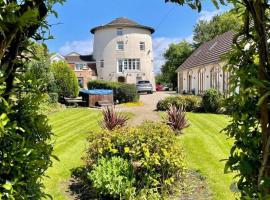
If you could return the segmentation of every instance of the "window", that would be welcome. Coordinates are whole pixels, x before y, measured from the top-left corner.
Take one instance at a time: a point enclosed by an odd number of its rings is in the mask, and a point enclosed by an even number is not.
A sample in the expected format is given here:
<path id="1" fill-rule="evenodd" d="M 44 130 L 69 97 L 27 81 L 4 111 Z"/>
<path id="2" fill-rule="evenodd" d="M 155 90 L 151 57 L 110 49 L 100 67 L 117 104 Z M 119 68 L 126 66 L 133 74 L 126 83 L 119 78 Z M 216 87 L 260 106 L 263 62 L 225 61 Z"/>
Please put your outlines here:
<path id="1" fill-rule="evenodd" d="M 123 29 L 121 28 L 117 28 L 117 35 L 119 36 L 123 35 Z"/>
<path id="2" fill-rule="evenodd" d="M 119 41 L 118 43 L 117 41 L 117 50 L 124 50 L 124 42 L 123 41 Z"/>
<path id="3" fill-rule="evenodd" d="M 219 91 L 219 76 L 220 68 L 218 67 L 213 67 L 210 72 L 210 84 L 211 88 L 213 88 Z"/>
<path id="4" fill-rule="evenodd" d="M 223 71 L 223 91 L 226 95 L 228 93 L 229 89 L 229 83 L 230 73 L 226 71 Z"/>
<path id="5" fill-rule="evenodd" d="M 201 94 L 204 92 L 204 88 L 205 76 L 205 70 L 206 69 L 203 68 L 199 69 L 198 74 L 198 93 Z"/>
<path id="6" fill-rule="evenodd" d="M 140 42 L 140 51 L 145 51 L 145 42 Z"/>
<path id="7" fill-rule="evenodd" d="M 117 63 L 118 67 L 118 72 L 123 72 L 123 60 L 121 59 L 119 59 Z"/>
<path id="8" fill-rule="evenodd" d="M 187 90 L 189 94 L 192 90 L 192 71 L 189 71 L 187 74 Z"/>
<path id="9" fill-rule="evenodd" d="M 104 60 L 100 60 L 100 67 L 103 68 L 104 68 Z"/>
<path id="10" fill-rule="evenodd" d="M 75 64 L 75 71 L 82 71 L 84 67 L 84 64 Z"/>
<path id="11" fill-rule="evenodd" d="M 133 71 L 140 71 L 140 59 L 119 59 L 117 62 L 117 66 L 118 72 L 123 72 L 124 70 Z"/>

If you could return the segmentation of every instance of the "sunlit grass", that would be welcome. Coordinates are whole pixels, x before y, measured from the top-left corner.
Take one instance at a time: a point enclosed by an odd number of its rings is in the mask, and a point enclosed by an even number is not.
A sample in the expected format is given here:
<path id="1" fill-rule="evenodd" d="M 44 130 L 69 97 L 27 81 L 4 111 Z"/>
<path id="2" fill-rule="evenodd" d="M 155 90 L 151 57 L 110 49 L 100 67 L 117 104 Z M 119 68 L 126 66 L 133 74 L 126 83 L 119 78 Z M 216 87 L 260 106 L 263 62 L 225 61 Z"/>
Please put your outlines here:
<path id="1" fill-rule="evenodd" d="M 85 108 L 70 108 L 59 112 L 55 113 L 49 115 L 49 121 L 52 126 L 55 135 L 53 138 L 55 144 L 54 149 L 54 154 L 61 160 L 59 161 L 53 160 L 53 165 L 47 172 L 48 178 L 45 179 L 44 182 L 46 188 L 45 190 L 48 194 L 52 195 L 53 199 L 60 200 L 64 199 L 68 199 L 65 195 L 65 188 L 67 185 L 67 183 L 71 176 L 71 169 L 83 165 L 82 157 L 87 146 L 87 140 L 86 142 L 87 135 L 90 131 L 99 128 L 98 122 L 101 118 L 100 112 L 96 110 Z"/>
<path id="2" fill-rule="evenodd" d="M 120 104 L 121 105 L 129 107 L 143 106 L 144 104 L 144 102 L 140 101 L 136 102 L 131 102 Z"/>

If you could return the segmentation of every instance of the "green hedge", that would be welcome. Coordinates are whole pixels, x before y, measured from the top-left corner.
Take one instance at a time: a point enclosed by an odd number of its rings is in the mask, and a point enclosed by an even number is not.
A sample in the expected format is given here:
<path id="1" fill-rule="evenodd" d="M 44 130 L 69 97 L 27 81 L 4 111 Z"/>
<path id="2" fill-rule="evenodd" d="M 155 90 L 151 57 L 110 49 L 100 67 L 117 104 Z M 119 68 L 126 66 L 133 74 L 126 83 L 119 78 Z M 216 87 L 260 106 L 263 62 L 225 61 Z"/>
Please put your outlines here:
<path id="1" fill-rule="evenodd" d="M 101 80 L 94 80 L 88 82 L 88 89 L 112 89 L 114 94 L 114 101 L 119 101 L 119 103 L 131 102 L 135 102 L 139 100 L 139 96 L 137 92 L 136 85 L 134 84 L 129 84 L 116 82 L 112 82 Z"/>
<path id="2" fill-rule="evenodd" d="M 160 100 L 157 105 L 157 110 L 162 111 L 164 111 L 168 109 L 170 105 L 174 105 L 178 108 L 180 108 L 182 106 L 184 106 L 185 110 L 188 111 L 199 111 L 201 108 L 201 104 L 202 100 L 201 97 L 193 95 L 185 95 L 187 96 L 181 95 L 176 95 L 178 96 L 173 96 L 165 98 L 164 100 Z"/>
<path id="3" fill-rule="evenodd" d="M 223 99 L 222 94 L 216 90 L 214 89 L 208 89 L 210 90 L 206 90 L 205 93 L 202 98 L 202 107 L 203 107 L 205 112 L 213 113 L 217 113 L 221 107 L 221 103 Z"/>

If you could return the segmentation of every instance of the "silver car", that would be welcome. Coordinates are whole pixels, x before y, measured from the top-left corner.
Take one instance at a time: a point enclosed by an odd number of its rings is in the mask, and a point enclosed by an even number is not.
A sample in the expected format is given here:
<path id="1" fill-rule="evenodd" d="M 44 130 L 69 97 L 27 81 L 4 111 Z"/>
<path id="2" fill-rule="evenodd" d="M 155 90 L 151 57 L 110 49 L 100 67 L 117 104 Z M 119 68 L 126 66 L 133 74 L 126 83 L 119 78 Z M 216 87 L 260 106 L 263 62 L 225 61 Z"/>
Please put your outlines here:
<path id="1" fill-rule="evenodd" d="M 153 87 L 151 83 L 149 82 L 151 81 L 145 80 L 140 80 L 142 81 L 138 81 L 136 85 L 138 93 L 146 92 L 150 94 L 154 93 L 153 92 Z"/>

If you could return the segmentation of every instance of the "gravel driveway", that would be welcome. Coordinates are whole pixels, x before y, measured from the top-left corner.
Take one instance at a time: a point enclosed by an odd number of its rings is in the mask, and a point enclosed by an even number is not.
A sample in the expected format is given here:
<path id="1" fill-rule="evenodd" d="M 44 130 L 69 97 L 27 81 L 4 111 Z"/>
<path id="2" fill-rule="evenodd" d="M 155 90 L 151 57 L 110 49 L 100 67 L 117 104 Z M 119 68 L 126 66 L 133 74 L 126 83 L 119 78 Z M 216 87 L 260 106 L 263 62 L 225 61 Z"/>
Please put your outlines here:
<path id="1" fill-rule="evenodd" d="M 116 109 L 120 111 L 124 111 L 129 112 L 134 114 L 134 118 L 133 116 L 129 123 L 132 126 L 134 126 L 139 124 L 145 121 L 160 121 L 161 119 L 156 111 L 156 105 L 158 102 L 158 101 L 163 99 L 176 93 L 172 91 L 165 91 L 163 92 L 156 92 L 152 94 L 141 94 L 140 97 L 140 101 L 141 101 L 145 104 L 141 106 L 134 106 L 130 107 L 121 105 L 116 106 Z"/>

